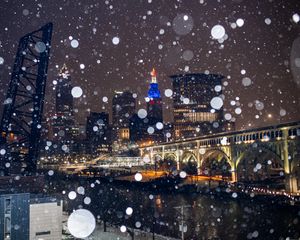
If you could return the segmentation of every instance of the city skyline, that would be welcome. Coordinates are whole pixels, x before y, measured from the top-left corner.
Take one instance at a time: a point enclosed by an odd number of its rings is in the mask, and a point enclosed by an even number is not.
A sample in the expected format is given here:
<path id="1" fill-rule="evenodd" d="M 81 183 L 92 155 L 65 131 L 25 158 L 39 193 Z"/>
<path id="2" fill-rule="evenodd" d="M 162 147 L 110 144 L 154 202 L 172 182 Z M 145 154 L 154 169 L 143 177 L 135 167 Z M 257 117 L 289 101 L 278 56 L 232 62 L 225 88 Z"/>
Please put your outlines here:
<path id="1" fill-rule="evenodd" d="M 0 4 L 0 80 L 0 110 L 2 114 L 0 136 L 0 239 L 14 240 L 49 239 L 118 239 L 161 240 L 230 239 L 298 239 L 300 235 L 300 97 L 300 2 L 295 0 L 286 1 L 278 0 L 255 1 L 237 0 L 102 0 L 69 0 L 55 1 L 3 0 Z"/>
<path id="2" fill-rule="evenodd" d="M 181 2 L 173 3 L 166 1 L 161 4 L 150 1 L 145 3 L 139 2 L 134 8 L 131 1 L 119 2 L 106 2 L 102 4 L 93 1 L 81 2 L 64 2 L 59 5 L 44 1 L 39 4 L 25 2 L 14 15 L 13 4 L 2 3 L 3 13 L 0 29 L 4 29 L 0 56 L 5 61 L 0 67 L 0 73 L 5 80 L 1 82 L 1 101 L 4 100 L 14 55 L 16 50 L 16 43 L 23 32 L 30 32 L 43 21 L 54 20 L 54 32 L 52 52 L 48 73 L 46 101 L 47 112 L 53 109 L 52 98 L 53 100 L 52 82 L 56 77 L 59 68 L 66 62 L 73 77 L 74 86 L 81 86 L 86 97 L 78 100 L 76 104 L 79 111 L 80 121 L 83 122 L 89 110 L 100 112 L 103 105 L 109 112 L 114 90 L 130 90 L 137 93 L 141 102 L 148 91 L 146 81 L 152 68 L 156 68 L 163 98 L 166 122 L 173 119 L 168 109 L 172 108 L 172 101 L 164 96 L 164 90 L 171 88 L 171 81 L 168 76 L 176 74 L 209 72 L 226 76 L 228 85 L 224 90 L 226 98 L 225 109 L 234 115 L 235 107 L 229 104 L 239 96 L 243 114 L 236 115 L 238 129 L 251 127 L 246 124 L 251 123 L 253 127 L 267 125 L 299 119 L 299 113 L 292 110 L 299 107 L 297 67 L 293 61 L 298 58 L 296 51 L 299 44 L 297 38 L 299 25 L 293 20 L 293 16 L 299 8 L 297 0 L 284 3 L 285 11 L 278 10 L 282 7 L 280 1 L 260 3 L 260 8 L 256 11 L 256 4 L 252 2 L 235 1 L 222 5 L 216 1 L 192 1 L 188 3 Z M 220 43 L 211 37 L 211 28 L 218 24 L 223 25 L 229 38 Z M 198 12 L 191 9 L 199 9 L 202 14 L 198 18 Z M 101 100 L 107 96 L 109 105 Z M 58 17 L 55 13 L 56 9 L 61 12 Z M 174 9 L 174 13 L 167 11 L 167 9 Z M 219 9 L 218 14 L 213 9 Z M 80 16 L 76 21 L 74 16 Z M 64 19 L 74 19 L 70 22 Z M 238 18 L 243 20 L 237 23 Z M 79 68 L 81 63 L 84 68 Z"/>

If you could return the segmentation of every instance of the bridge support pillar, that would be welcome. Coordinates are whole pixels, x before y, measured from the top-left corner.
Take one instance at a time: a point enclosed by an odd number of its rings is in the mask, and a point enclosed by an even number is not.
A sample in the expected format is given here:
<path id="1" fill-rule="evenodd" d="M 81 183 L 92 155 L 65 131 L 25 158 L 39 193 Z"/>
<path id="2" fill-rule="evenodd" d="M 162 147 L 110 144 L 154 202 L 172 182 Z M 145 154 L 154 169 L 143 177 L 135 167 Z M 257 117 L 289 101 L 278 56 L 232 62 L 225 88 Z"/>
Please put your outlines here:
<path id="1" fill-rule="evenodd" d="M 197 174 L 200 175 L 201 173 L 201 162 L 202 164 L 200 153 L 200 143 L 201 142 L 197 141 L 196 153 L 197 165 Z"/>
<path id="2" fill-rule="evenodd" d="M 153 152 L 153 148 L 151 148 L 150 151 L 150 162 L 151 164 L 155 164 L 154 153 Z"/>
<path id="3" fill-rule="evenodd" d="M 197 156 L 197 174 L 200 175 L 202 174 L 202 170 L 201 167 L 203 160 L 203 158 L 200 154 L 198 158 Z"/>
<path id="4" fill-rule="evenodd" d="M 236 169 L 232 169 L 231 174 L 232 182 L 237 182 L 237 174 Z"/>
<path id="5" fill-rule="evenodd" d="M 177 171 L 181 170 L 180 169 L 181 161 L 181 153 L 177 145 L 176 155 L 177 161 Z"/>
<path id="6" fill-rule="evenodd" d="M 297 178 L 291 174 L 291 167 L 289 157 L 288 137 L 288 129 L 284 129 L 283 132 L 283 155 L 284 165 L 285 181 L 285 185 L 286 191 L 293 193 L 296 193 L 297 191 Z"/>
<path id="7" fill-rule="evenodd" d="M 143 157 L 144 151 L 143 149 L 139 149 L 140 153 L 140 157 Z"/>
<path id="8" fill-rule="evenodd" d="M 237 168 L 238 154 L 236 150 L 233 146 L 229 146 L 228 152 L 231 168 L 231 176 L 232 182 L 236 182 L 238 181 Z"/>
<path id="9" fill-rule="evenodd" d="M 290 192 L 291 193 L 296 193 L 300 192 L 298 190 L 297 177 L 291 174 L 285 176 L 286 191 Z"/>
<path id="10" fill-rule="evenodd" d="M 283 131 L 283 154 L 284 166 L 284 170 L 285 174 L 290 174 L 291 171 L 290 170 L 289 154 L 288 149 L 288 131 L 289 130 L 285 129 Z"/>

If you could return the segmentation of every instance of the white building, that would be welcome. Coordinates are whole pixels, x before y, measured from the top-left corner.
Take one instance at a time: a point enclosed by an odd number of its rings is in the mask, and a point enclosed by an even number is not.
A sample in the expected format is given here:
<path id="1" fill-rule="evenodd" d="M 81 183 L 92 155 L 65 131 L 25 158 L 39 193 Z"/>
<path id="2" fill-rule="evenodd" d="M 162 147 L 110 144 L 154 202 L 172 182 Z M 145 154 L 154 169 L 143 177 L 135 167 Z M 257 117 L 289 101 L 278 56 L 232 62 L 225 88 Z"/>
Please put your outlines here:
<path id="1" fill-rule="evenodd" d="M 31 199 L 30 208 L 30 222 L 29 226 L 30 230 L 29 232 L 30 236 L 30 240 L 54 240 L 62 239 L 62 201 L 58 201 L 56 200 L 52 202 L 50 198 L 38 198 L 34 199 Z"/>

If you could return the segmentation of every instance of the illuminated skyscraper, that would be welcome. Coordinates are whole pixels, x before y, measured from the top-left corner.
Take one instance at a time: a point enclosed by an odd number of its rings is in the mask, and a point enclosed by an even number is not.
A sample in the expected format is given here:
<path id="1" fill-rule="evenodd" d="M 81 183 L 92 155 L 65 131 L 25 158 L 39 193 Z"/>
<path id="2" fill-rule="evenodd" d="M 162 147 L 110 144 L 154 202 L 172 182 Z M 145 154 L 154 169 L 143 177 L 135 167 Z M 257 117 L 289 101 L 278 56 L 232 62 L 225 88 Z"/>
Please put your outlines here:
<path id="1" fill-rule="evenodd" d="M 60 145 L 66 145 L 71 151 L 71 144 L 75 141 L 73 141 L 79 134 L 79 129 L 75 125 L 75 121 L 73 109 L 73 97 L 71 93 L 72 87 L 71 82 L 71 78 L 68 70 L 65 63 L 59 72 L 58 79 L 54 81 L 55 87 L 56 100 L 55 105 L 55 113 L 52 117 L 52 127 L 53 141 L 57 143 L 58 147 L 57 150 L 61 150 Z"/>
<path id="2" fill-rule="evenodd" d="M 130 119 L 135 112 L 136 106 L 136 100 L 131 92 L 127 91 L 116 91 L 112 101 L 112 128 L 113 126 L 112 132 L 113 152 L 119 152 L 121 148 L 126 149 L 129 143 L 130 136 L 129 127 L 130 123 Z"/>
<path id="3" fill-rule="evenodd" d="M 150 87 L 148 91 L 148 95 L 146 99 L 147 103 L 147 115 L 150 122 L 150 124 L 155 124 L 158 122 L 163 122 L 163 118 L 161 96 L 158 86 L 155 69 L 153 68 L 152 72 L 151 73 L 151 80 Z"/>
<path id="4" fill-rule="evenodd" d="M 211 108 L 210 102 L 213 97 L 220 96 L 222 93 L 222 82 L 223 76 L 214 74 L 187 74 L 183 75 L 175 75 L 171 76 L 173 87 L 173 107 L 174 125 L 175 139 L 193 137 L 194 136 L 224 131 L 223 109 L 216 110 Z"/>
<path id="5" fill-rule="evenodd" d="M 55 85 L 56 93 L 56 111 L 57 113 L 61 113 L 65 115 L 72 115 L 73 113 L 73 97 L 71 93 L 72 87 L 71 82 L 71 78 L 68 70 L 65 64 L 64 64 L 59 73 L 59 77 L 56 81 L 56 87 Z"/>
<path id="6" fill-rule="evenodd" d="M 128 128 L 129 124 L 129 120 L 131 116 L 135 113 L 136 105 L 136 101 L 131 92 L 127 91 L 115 91 L 115 93 L 112 102 L 112 120 L 114 128 Z"/>

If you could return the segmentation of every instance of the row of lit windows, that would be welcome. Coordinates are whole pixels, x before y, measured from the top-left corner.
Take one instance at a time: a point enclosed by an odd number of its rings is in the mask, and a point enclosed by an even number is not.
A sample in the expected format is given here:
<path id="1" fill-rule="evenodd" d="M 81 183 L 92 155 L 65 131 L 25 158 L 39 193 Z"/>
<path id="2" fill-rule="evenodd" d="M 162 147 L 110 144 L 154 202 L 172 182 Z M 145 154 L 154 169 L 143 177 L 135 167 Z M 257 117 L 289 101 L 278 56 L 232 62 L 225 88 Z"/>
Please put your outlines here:
<path id="1" fill-rule="evenodd" d="M 206 112 L 187 112 L 189 113 L 184 113 L 181 115 L 174 115 L 174 118 L 175 124 L 178 123 L 182 123 L 193 122 L 191 123 L 198 122 L 212 122 L 217 120 L 218 118 L 218 114 L 214 113 Z"/>
<path id="2" fill-rule="evenodd" d="M 197 104 L 192 104 L 193 106 L 192 105 L 193 109 L 194 110 L 189 109 L 192 107 L 190 106 L 191 104 L 183 104 L 178 106 L 175 105 L 174 112 L 186 112 L 195 111 L 195 109 L 201 108 L 201 109 L 205 108 L 203 109 L 207 109 L 207 105 L 203 104 L 195 105 Z M 186 105 L 186 108 L 184 107 Z M 181 105 L 185 105 L 183 106 Z"/>
<path id="3" fill-rule="evenodd" d="M 217 114 L 208 112 L 193 112 L 191 113 L 184 113 L 183 116 L 185 121 L 196 122 L 210 121 L 211 122 L 216 120 L 217 118 Z"/>

